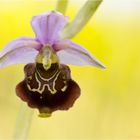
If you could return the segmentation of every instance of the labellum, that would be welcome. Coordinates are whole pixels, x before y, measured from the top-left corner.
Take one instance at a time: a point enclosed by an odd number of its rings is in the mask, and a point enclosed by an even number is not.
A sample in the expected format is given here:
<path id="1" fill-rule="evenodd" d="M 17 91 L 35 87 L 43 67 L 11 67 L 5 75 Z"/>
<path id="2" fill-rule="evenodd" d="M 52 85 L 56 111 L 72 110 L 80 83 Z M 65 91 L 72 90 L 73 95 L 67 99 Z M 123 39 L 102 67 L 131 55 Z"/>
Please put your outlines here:
<path id="1" fill-rule="evenodd" d="M 28 64 L 24 67 L 25 79 L 17 85 L 16 90 L 17 95 L 24 101 L 27 102 L 29 107 L 39 109 L 40 115 L 38 116 L 43 117 L 47 117 L 51 115 L 51 113 L 57 110 L 67 110 L 71 107 L 72 107 L 75 101 L 80 95 L 80 89 L 77 83 L 71 79 L 71 75 L 69 67 L 66 65 L 60 64 L 57 56 L 55 52 L 51 46 L 47 45 L 45 45 L 39 52 L 36 58 L 36 62 L 34 63 L 30 63 Z"/>

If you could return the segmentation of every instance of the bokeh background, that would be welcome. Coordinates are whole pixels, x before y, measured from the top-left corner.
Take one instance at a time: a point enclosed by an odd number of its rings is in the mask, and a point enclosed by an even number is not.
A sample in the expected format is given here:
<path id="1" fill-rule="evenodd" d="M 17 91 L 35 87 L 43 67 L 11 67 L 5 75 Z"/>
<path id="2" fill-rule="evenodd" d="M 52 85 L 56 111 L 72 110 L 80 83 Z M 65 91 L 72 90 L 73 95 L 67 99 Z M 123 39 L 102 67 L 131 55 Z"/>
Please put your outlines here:
<path id="1" fill-rule="evenodd" d="M 29 133 L 29 139 L 87 139 L 140 139 L 140 0 L 104 0 L 94 16 L 81 32 L 72 40 L 84 46 L 89 50 L 107 66 L 107 70 L 102 70 L 92 67 L 83 67 L 71 66 L 73 78 L 78 82 L 81 87 L 82 92 L 81 96 L 70 110 L 65 112 L 59 111 L 53 113 L 52 117 L 45 119 L 38 117 L 38 111 L 36 110 L 34 114 L 32 124 Z M 22 36 L 29 36 L 34 37 L 34 34 L 31 28 L 30 23 L 32 16 L 45 11 L 54 9 L 56 5 L 56 0 L 0 0 L 0 50 L 10 41 L 15 38 Z M 23 65 L 14 65 L 0 70 L 0 139 L 12 139 L 13 134 L 18 111 L 21 101 L 15 94 L 15 87 L 18 82 L 22 80 L 24 76 L 23 71 Z M 66 15 L 72 20 L 75 15 L 85 2 L 85 0 L 70 0 L 70 1 Z"/>

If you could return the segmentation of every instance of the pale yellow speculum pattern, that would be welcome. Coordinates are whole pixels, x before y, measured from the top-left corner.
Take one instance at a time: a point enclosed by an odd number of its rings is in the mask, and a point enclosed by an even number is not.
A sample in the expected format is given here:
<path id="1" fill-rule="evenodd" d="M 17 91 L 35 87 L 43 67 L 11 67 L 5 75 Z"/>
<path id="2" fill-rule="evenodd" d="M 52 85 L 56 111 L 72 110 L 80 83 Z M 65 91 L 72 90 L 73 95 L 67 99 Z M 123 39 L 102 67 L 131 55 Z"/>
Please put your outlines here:
<path id="1" fill-rule="evenodd" d="M 67 87 L 66 77 L 64 76 L 62 77 L 64 81 L 62 82 L 65 84 L 63 88 L 61 88 L 62 93 L 63 92 L 66 91 L 66 90 L 68 86 Z"/>
<path id="2" fill-rule="evenodd" d="M 42 80 L 44 81 L 48 81 L 55 77 L 56 75 L 59 71 L 58 70 L 51 76 L 53 77 L 51 77 L 47 79 L 48 78 L 43 78 L 37 70 L 37 73 Z"/>
<path id="3" fill-rule="evenodd" d="M 53 82 L 52 83 L 53 87 L 52 85 L 52 89 L 48 83 L 47 83 L 43 85 L 42 89 L 41 87 L 41 83 L 38 78 L 37 75 L 38 74 L 35 74 L 35 78 L 37 83 L 38 83 L 38 88 L 31 88 L 29 84 L 27 84 L 28 89 L 33 92 L 37 92 L 41 94 L 44 92 L 45 88 L 46 86 L 52 95 L 53 94 L 54 94 L 58 91 L 55 89 L 56 81 L 60 73 L 60 71 L 58 72 L 57 70 L 56 72 L 51 78 L 47 79 L 45 79 L 42 77 L 41 77 L 40 73 L 38 76 L 43 80 L 47 81 L 48 82 L 53 78 L 54 78 Z M 62 93 L 63 92 L 66 91 L 67 87 L 67 82 L 65 81 L 62 82 L 65 84 L 63 88 L 61 88 Z"/>
<path id="4" fill-rule="evenodd" d="M 35 72 L 35 77 L 36 81 L 38 84 L 38 88 L 31 88 L 29 84 L 27 84 L 28 89 L 33 92 L 37 92 L 41 94 L 44 92 L 46 86 L 50 92 L 50 93 L 54 94 L 58 91 L 54 88 L 55 82 L 54 80 L 53 82 L 53 86 L 52 90 L 48 83 L 44 84 L 42 88 L 41 87 L 41 83 L 38 78 L 36 73 Z M 56 74 L 59 75 L 59 74 L 60 73 Z M 57 75 L 56 79 L 58 77 Z"/>
<path id="5" fill-rule="evenodd" d="M 55 89 L 56 81 L 57 80 L 60 73 L 60 71 L 56 71 L 56 72 L 53 76 L 48 79 L 44 79 L 39 73 L 38 71 L 37 71 L 39 78 L 43 80 L 49 82 L 47 83 L 42 86 L 42 89 L 41 87 L 41 83 L 38 78 L 36 73 L 35 72 L 35 77 L 37 84 L 38 82 L 38 87 L 36 88 L 31 88 L 31 87 L 28 83 L 27 85 L 28 89 L 33 92 L 37 92 L 41 94 L 44 92 L 45 88 L 46 86 L 52 95 L 53 94 L 54 94 L 58 91 Z M 53 79 L 52 84 L 52 88 L 48 83 L 51 82 L 49 81 Z"/>
<path id="6" fill-rule="evenodd" d="M 61 90 L 62 92 L 66 91 L 67 87 L 67 85 L 65 85 Z"/>

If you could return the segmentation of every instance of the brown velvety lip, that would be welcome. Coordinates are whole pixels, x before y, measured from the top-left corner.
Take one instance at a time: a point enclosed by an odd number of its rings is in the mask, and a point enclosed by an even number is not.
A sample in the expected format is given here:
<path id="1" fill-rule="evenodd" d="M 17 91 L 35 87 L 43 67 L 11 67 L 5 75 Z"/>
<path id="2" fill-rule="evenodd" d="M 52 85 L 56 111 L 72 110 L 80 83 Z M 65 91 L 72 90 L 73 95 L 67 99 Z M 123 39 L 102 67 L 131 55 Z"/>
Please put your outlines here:
<path id="1" fill-rule="evenodd" d="M 80 95 L 80 88 L 76 82 L 70 79 L 68 79 L 67 86 L 68 86 L 66 90 L 62 92 L 63 91 L 59 91 L 59 92 L 55 94 L 51 94 L 47 93 L 47 91 L 43 94 L 43 98 L 40 98 L 40 94 L 31 92 L 32 91 L 28 90 L 26 83 L 26 78 L 16 86 L 16 92 L 17 96 L 21 98 L 23 101 L 27 102 L 28 106 L 32 108 L 36 108 L 38 109 L 40 113 L 51 113 L 57 110 L 67 110 L 73 106 L 76 100 Z M 65 67 L 62 69 L 67 70 L 68 66 L 64 65 L 61 67 Z M 70 71 L 67 71 L 67 74 L 70 75 Z"/>

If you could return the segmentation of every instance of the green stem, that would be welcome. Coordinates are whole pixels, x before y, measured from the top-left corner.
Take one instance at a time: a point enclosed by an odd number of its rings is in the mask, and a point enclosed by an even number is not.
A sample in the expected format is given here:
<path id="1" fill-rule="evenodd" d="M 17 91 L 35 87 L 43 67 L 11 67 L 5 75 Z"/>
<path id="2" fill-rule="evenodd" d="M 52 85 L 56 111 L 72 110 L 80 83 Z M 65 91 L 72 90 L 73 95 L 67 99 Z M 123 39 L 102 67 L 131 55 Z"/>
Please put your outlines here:
<path id="1" fill-rule="evenodd" d="M 65 27 L 61 34 L 61 37 L 64 38 L 70 38 L 74 37 L 77 33 L 81 31 L 81 30 L 87 23 L 93 15 L 99 6 L 101 4 L 102 0 L 87 0 L 87 1 L 84 5 L 79 11 L 77 15 L 75 16 L 74 20 Z"/>
<path id="2" fill-rule="evenodd" d="M 19 108 L 18 116 L 17 117 L 15 130 L 14 135 L 14 139 L 19 140 L 26 140 L 28 137 L 29 130 L 31 125 L 33 114 L 33 110 L 29 108 L 22 103 Z"/>
<path id="3" fill-rule="evenodd" d="M 57 3 L 56 7 L 56 11 L 58 11 L 64 14 L 65 14 L 67 8 L 68 2 L 68 0 L 58 0 Z"/>

